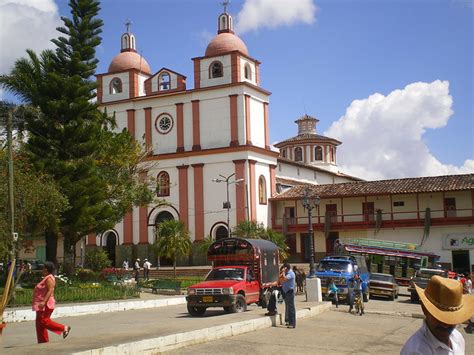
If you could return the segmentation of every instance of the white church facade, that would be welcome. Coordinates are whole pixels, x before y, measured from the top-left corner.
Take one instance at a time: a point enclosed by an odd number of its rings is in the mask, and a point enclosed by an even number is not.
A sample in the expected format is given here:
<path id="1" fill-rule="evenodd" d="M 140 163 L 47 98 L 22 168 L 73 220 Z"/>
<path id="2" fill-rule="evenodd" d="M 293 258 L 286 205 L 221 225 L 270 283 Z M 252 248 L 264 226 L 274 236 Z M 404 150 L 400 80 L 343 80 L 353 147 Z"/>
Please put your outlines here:
<path id="1" fill-rule="evenodd" d="M 182 220 L 190 232 L 193 241 L 202 241 L 207 235 L 215 239 L 227 236 L 228 230 L 244 220 L 253 220 L 270 227 L 271 218 L 268 199 L 279 191 L 301 183 L 332 183 L 359 180 L 336 171 L 335 148 L 341 142 L 316 135 L 316 119 L 306 116 L 297 121 L 300 139 L 290 142 L 282 141 L 283 154 L 270 145 L 269 101 L 270 93 L 260 86 L 259 61 L 251 57 L 245 44 L 233 31 L 232 17 L 226 11 L 218 16 L 218 31 L 207 47 L 204 56 L 194 58 L 194 89 L 187 88 L 185 76 L 165 67 L 153 73 L 145 59 L 137 53 L 135 36 L 128 30 L 121 37 L 121 52 L 114 57 L 106 73 L 97 75 L 99 108 L 115 115 L 119 131 L 126 127 L 136 140 L 147 146 L 150 151 L 149 161 L 151 167 L 146 174 L 158 180 L 157 196 L 166 203 L 135 208 L 114 228 L 101 234 L 87 236 L 87 246 L 106 246 L 110 253 L 116 255 L 117 264 L 124 258 L 151 256 L 148 246 L 154 242 L 156 226 L 162 221 L 170 218 Z M 223 204 L 229 187 L 229 211 Z M 231 176 L 228 184 L 215 182 Z M 304 160 L 300 160 L 298 153 L 305 149 Z M 324 152 L 324 157 L 319 155 L 320 150 Z"/>

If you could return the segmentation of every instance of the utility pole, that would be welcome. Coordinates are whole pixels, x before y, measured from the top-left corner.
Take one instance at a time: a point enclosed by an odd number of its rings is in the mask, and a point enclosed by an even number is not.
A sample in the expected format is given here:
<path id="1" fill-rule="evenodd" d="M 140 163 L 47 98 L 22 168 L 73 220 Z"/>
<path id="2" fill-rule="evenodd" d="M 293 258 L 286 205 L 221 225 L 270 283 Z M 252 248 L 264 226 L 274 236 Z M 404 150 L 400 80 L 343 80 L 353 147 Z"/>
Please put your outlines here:
<path id="1" fill-rule="evenodd" d="M 15 232 L 14 205 L 14 190 L 13 192 L 14 184 L 13 161 L 13 142 L 12 133 L 13 109 L 11 109 L 8 114 L 7 123 L 7 133 L 8 155 L 8 159 L 9 181 L 9 195 L 10 217 L 10 234 L 14 242 L 16 242 L 17 236 Z M 13 246 L 12 253 L 15 256 L 15 249 Z"/>

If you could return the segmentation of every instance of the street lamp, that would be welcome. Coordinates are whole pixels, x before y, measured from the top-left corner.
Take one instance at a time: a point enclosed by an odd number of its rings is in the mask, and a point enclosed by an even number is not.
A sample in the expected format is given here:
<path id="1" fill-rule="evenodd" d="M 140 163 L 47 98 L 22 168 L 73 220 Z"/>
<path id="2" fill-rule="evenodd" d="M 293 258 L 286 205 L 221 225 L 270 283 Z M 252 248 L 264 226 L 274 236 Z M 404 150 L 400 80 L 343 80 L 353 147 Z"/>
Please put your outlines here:
<path id="1" fill-rule="evenodd" d="M 240 182 L 244 181 L 244 179 L 238 179 L 231 181 L 231 178 L 235 176 L 235 173 L 234 173 L 228 176 L 219 175 L 221 178 L 212 179 L 213 182 L 220 183 L 225 182 L 226 184 L 226 197 L 227 197 L 225 202 L 223 202 L 223 208 L 228 210 L 227 211 L 227 219 L 228 235 L 229 239 L 231 237 L 230 218 L 230 212 L 231 204 L 229 198 L 229 185 L 232 184 L 237 184 Z"/>
<path id="2" fill-rule="evenodd" d="M 313 234 L 312 215 L 312 210 L 317 207 L 320 203 L 320 198 L 318 195 L 314 196 L 309 195 L 311 192 L 309 188 L 306 188 L 304 192 L 303 199 L 302 203 L 304 208 L 308 211 L 308 232 L 310 239 L 310 272 L 308 277 L 311 278 L 315 277 L 314 256 L 315 251 L 314 244 Z"/>

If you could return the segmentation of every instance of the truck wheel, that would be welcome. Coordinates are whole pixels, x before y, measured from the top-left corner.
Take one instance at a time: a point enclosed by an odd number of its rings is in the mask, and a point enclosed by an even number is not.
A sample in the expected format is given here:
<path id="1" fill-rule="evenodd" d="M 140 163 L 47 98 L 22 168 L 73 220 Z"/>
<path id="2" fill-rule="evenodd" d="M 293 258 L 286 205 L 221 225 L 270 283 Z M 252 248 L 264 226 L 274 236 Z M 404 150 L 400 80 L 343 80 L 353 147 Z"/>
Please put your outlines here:
<path id="1" fill-rule="evenodd" d="M 206 309 L 205 307 L 200 307 L 192 306 L 188 305 L 187 308 L 190 315 L 194 317 L 195 316 L 201 316 L 205 313 Z"/>
<path id="2" fill-rule="evenodd" d="M 411 303 L 415 303 L 419 300 L 418 296 L 416 292 L 411 292 L 411 294 L 410 299 Z"/>
<path id="3" fill-rule="evenodd" d="M 246 303 L 245 298 L 243 295 L 239 294 L 240 295 L 237 295 L 235 303 L 232 307 L 231 305 L 232 311 L 232 313 L 238 313 L 245 312 L 247 308 L 247 304 Z"/>
<path id="4" fill-rule="evenodd" d="M 390 300 L 393 301 L 394 301 L 396 297 L 395 294 L 396 293 L 392 293 L 391 297 L 390 295 Z"/>

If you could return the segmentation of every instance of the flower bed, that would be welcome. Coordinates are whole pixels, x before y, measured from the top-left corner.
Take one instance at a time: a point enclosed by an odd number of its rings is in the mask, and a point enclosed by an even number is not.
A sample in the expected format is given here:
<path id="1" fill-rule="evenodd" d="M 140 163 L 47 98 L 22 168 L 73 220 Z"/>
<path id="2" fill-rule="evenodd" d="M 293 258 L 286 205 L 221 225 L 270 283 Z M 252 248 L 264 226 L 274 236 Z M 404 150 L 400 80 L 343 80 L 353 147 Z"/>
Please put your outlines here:
<path id="1" fill-rule="evenodd" d="M 139 298 L 139 289 L 132 287 L 117 285 L 90 283 L 91 284 L 83 283 L 76 286 L 60 286 L 55 289 L 55 296 L 57 303 L 65 303 L 86 302 L 123 299 Z M 15 296 L 10 300 L 9 307 L 31 306 L 33 289 L 16 289 Z"/>

